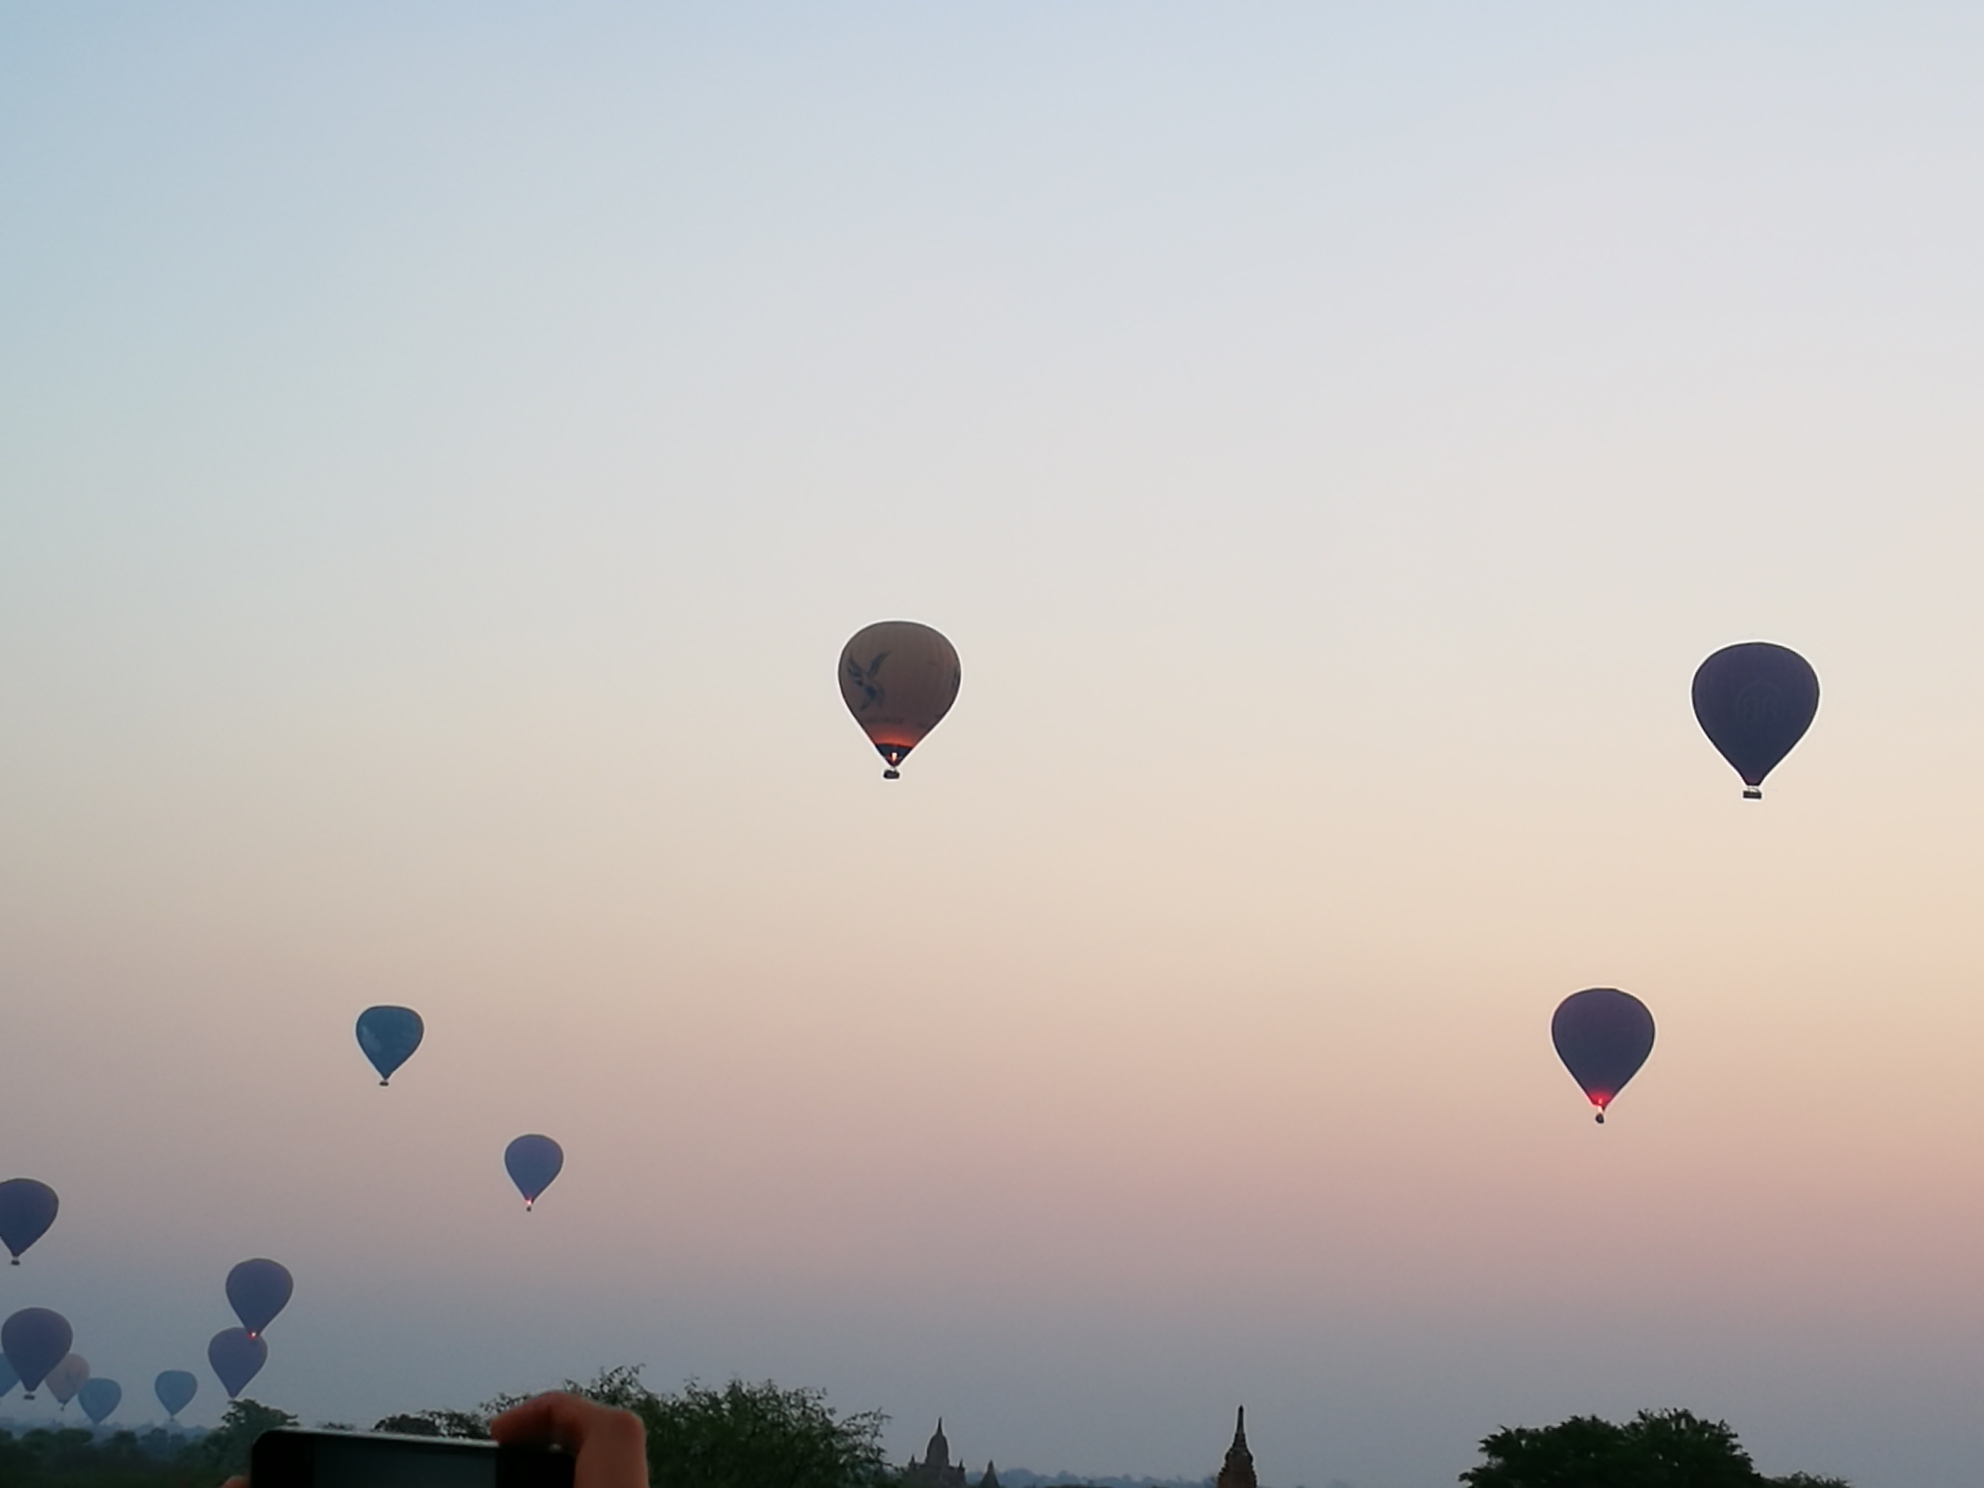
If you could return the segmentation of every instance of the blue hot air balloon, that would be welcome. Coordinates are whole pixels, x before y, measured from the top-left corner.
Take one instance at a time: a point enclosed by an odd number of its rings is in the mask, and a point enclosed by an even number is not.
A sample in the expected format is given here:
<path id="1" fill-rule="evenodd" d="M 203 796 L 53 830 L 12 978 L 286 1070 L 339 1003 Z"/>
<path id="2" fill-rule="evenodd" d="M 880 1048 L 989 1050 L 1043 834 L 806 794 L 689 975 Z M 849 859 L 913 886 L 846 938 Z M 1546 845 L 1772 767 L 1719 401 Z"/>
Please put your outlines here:
<path id="1" fill-rule="evenodd" d="M 169 1417 L 175 1418 L 196 1396 L 198 1385 L 196 1376 L 189 1371 L 179 1370 L 168 1370 L 160 1373 L 155 1380 L 155 1392 L 160 1403 L 167 1411 Z"/>
<path id="2" fill-rule="evenodd" d="M 273 1260 L 258 1258 L 239 1263 L 229 1271 L 225 1285 L 227 1299 L 250 1337 L 258 1337 L 287 1304 L 293 1292 L 293 1278 L 286 1268 Z"/>
<path id="3" fill-rule="evenodd" d="M 514 1139 L 507 1147 L 504 1160 L 509 1175 L 524 1198 L 527 1211 L 561 1171 L 564 1158 L 561 1146 L 551 1138 L 538 1134 L 528 1134 Z"/>
<path id="4" fill-rule="evenodd" d="M 21 1254 L 45 1234 L 55 1219 L 59 1204 L 55 1191 L 46 1184 L 32 1179 L 20 1178 L 0 1182 L 0 1240 L 12 1255 L 12 1264 L 19 1265 Z"/>
<path id="5" fill-rule="evenodd" d="M 119 1405 L 122 1395 L 121 1386 L 113 1380 L 93 1377 L 83 1384 L 77 1395 L 78 1403 L 93 1424 L 101 1424 Z"/>
<path id="6" fill-rule="evenodd" d="M 12 1365 L 5 1359 L 4 1355 L 0 1355 L 0 1397 L 7 1395 L 19 1382 L 19 1378 Z"/>
<path id="7" fill-rule="evenodd" d="M 1765 642 L 1749 642 L 1722 648 L 1703 661 L 1692 682 L 1692 700 L 1697 719 L 1705 734 L 1744 781 L 1744 798 L 1761 799 L 1763 779 L 1803 737 L 1817 713 L 1820 689 L 1815 671 L 1801 655 L 1783 646 Z"/>
<path id="8" fill-rule="evenodd" d="M 0 1327 L 0 1352 L 17 1375 L 23 1387 L 25 1399 L 32 1399 L 34 1390 L 69 1353 L 73 1338 L 72 1326 L 59 1313 L 43 1308 L 27 1308 L 12 1314 Z"/>
<path id="9" fill-rule="evenodd" d="M 1552 1038 L 1561 1060 L 1597 1110 L 1596 1121 L 1603 1124 L 1607 1107 L 1643 1064 L 1654 1046 L 1655 1023 L 1647 1006 L 1631 994 L 1612 988 L 1591 988 L 1571 995 L 1560 1004 L 1552 1018 Z"/>
<path id="10" fill-rule="evenodd" d="M 387 1086 L 391 1075 L 418 1049 L 424 1035 L 424 1024 L 420 1015 L 412 1009 L 396 1006 L 382 1005 L 368 1008 L 359 1016 L 356 1026 L 356 1036 L 362 1051 L 380 1075 L 380 1086 Z"/>
<path id="11" fill-rule="evenodd" d="M 234 1399 L 267 1362 L 268 1350 L 266 1340 L 243 1329 L 227 1329 L 218 1333 L 209 1341 L 208 1354 L 210 1366 L 225 1388 L 230 1399 Z"/>

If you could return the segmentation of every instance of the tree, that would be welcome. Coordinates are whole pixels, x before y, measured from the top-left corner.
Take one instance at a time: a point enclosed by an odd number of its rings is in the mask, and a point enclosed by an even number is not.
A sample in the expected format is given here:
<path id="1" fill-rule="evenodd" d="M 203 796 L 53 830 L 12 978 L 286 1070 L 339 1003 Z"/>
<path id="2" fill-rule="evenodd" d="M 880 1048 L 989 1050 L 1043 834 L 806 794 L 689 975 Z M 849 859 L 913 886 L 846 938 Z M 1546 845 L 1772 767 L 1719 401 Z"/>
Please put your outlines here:
<path id="1" fill-rule="evenodd" d="M 817 1389 L 781 1389 L 770 1381 L 755 1384 L 734 1380 L 719 1390 L 690 1380 L 678 1395 L 657 1395 L 642 1383 L 639 1368 L 621 1367 L 602 1371 L 591 1383 L 565 1382 L 565 1389 L 593 1400 L 632 1411 L 645 1423 L 650 1483 L 656 1488 L 881 1488 L 895 1479 L 881 1448 L 881 1430 L 888 1417 L 874 1410 L 839 1416 Z M 485 1418 L 522 1401 L 523 1396 L 504 1396 L 483 1404 Z M 441 1417 L 452 1413 L 426 1411 L 422 1416 Z"/>
<path id="2" fill-rule="evenodd" d="M 1639 1412 L 1632 1421 L 1619 1426 L 1596 1417 L 1575 1417 L 1547 1428 L 1504 1428 L 1480 1442 L 1484 1464 L 1459 1475 L 1472 1488 L 1620 1488 L 1851 1488 L 1841 1480 L 1811 1478 L 1799 1473 L 1787 1479 L 1762 1478 L 1727 1422 L 1705 1420 L 1684 1409 Z"/>
<path id="3" fill-rule="evenodd" d="M 372 1430 L 419 1436 L 476 1440 L 489 1440 L 487 1416 L 479 1413 L 454 1410 L 429 1410 L 390 1415 L 376 1422 Z"/>
<path id="4" fill-rule="evenodd" d="M 213 1474 L 215 1481 L 247 1472 L 253 1443 L 264 1431 L 296 1426 L 298 1419 L 295 1415 L 245 1398 L 230 1401 L 220 1425 L 189 1449 L 188 1456 L 194 1459 L 199 1470 Z"/>

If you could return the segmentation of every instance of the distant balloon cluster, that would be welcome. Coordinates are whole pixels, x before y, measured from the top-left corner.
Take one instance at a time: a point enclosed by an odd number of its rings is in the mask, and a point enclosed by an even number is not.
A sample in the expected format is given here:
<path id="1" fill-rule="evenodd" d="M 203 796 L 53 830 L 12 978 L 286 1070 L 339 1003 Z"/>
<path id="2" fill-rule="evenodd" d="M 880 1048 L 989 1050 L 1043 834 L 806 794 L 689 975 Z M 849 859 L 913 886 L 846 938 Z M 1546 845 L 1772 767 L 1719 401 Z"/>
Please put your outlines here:
<path id="1" fill-rule="evenodd" d="M 74 1399 L 93 1423 L 101 1424 L 122 1402 L 123 1388 L 112 1379 L 92 1378 L 87 1361 L 72 1351 L 73 1333 L 69 1320 L 49 1308 L 18 1309 L 0 1325 L 0 1397 L 20 1385 L 27 1400 L 44 1384 L 63 1411 Z M 295 1279 L 285 1265 L 267 1258 L 252 1258 L 232 1267 L 222 1289 L 240 1324 L 215 1333 L 207 1345 L 208 1365 L 232 1400 L 259 1374 L 270 1356 L 265 1332 L 292 1299 Z M 426 1027 L 418 1012 L 398 1006 L 373 1006 L 360 1013 L 355 1030 L 360 1050 L 378 1073 L 383 1087 L 421 1044 Z M 23 1253 L 50 1231 L 60 1206 L 55 1190 L 36 1179 L 18 1178 L 0 1182 L 0 1238 L 17 1266 Z M 504 1153 L 505 1168 L 530 1209 L 563 1168 L 563 1149 L 547 1135 L 531 1134 L 514 1139 Z M 172 1420 L 198 1395 L 198 1378 L 188 1370 L 172 1369 L 157 1374 L 153 1390 Z"/>
<path id="2" fill-rule="evenodd" d="M 113 1379 L 92 1376 L 88 1361 L 72 1350 L 74 1335 L 68 1319 L 52 1309 L 32 1307 L 18 1310 L 0 1324 L 0 1397 L 19 1383 L 29 1401 L 43 1384 L 64 1411 L 73 1399 L 94 1424 L 102 1424 L 122 1403 L 123 1387 Z M 294 1285 L 290 1272 L 276 1261 L 259 1258 L 238 1263 L 227 1275 L 223 1291 L 243 1326 L 216 1333 L 208 1347 L 209 1364 L 232 1400 L 266 1362 L 268 1350 L 261 1333 L 289 1301 Z M 198 1378 L 186 1370 L 168 1370 L 158 1374 L 153 1388 L 168 1417 L 175 1419 L 197 1394 Z"/>
<path id="3" fill-rule="evenodd" d="M 1808 731 L 1819 705 L 1819 678 L 1803 657 L 1779 644 L 1750 642 L 1719 649 L 1700 665 L 1692 682 L 1692 703 L 1700 728 L 1742 780 L 1744 798 L 1761 799 L 1763 781 Z M 884 779 L 900 779 L 902 763 L 949 712 L 961 688 L 961 665 L 950 640 L 928 625 L 898 620 L 869 624 L 848 640 L 838 662 L 838 680 L 845 705 L 885 763 Z M 1609 1107 L 1648 1059 L 1655 1041 L 1654 1015 L 1639 998 L 1615 988 L 1594 986 L 1562 999 L 1549 1028 L 1557 1054 L 1604 1124 Z M 64 1316 L 44 1307 L 25 1307 L 0 1322 L 0 1397 L 19 1385 L 29 1400 L 44 1384 L 63 1410 L 74 1399 L 94 1424 L 117 1410 L 124 1392 L 113 1379 L 93 1378 Z M 240 1324 L 214 1334 L 207 1347 L 208 1364 L 231 1400 L 256 1376 L 269 1358 L 265 1332 L 294 1295 L 294 1278 L 284 1265 L 257 1257 L 232 1267 L 222 1289 Z M 427 1032 L 422 1016 L 411 1008 L 381 1004 L 361 1011 L 354 1027 L 359 1048 L 384 1087 L 421 1047 Z M 53 1226 L 61 1206 L 54 1188 L 33 1178 L 0 1181 L 0 1237 L 14 1266 Z M 565 1152 L 550 1136 L 531 1132 L 511 1140 L 502 1154 L 505 1169 L 529 1212 L 563 1169 Z M 190 1372 L 173 1368 L 157 1375 L 153 1391 L 170 1418 L 176 1419 L 198 1394 L 198 1379 Z"/>

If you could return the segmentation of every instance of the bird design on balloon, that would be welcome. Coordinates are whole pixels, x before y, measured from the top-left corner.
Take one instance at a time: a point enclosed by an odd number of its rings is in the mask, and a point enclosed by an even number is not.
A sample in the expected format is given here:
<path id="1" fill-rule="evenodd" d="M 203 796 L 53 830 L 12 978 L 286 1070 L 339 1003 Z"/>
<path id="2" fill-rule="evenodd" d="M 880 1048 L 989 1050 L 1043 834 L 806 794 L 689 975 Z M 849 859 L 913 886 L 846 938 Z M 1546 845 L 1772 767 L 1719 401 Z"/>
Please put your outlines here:
<path id="1" fill-rule="evenodd" d="M 961 686 L 961 665 L 952 643 L 933 627 L 910 621 L 883 621 L 864 627 L 845 644 L 841 655 L 839 675 L 843 701 L 885 762 L 884 779 L 898 779 L 903 760 L 949 712 Z M 879 678 L 885 663 L 891 666 L 886 687 Z"/>

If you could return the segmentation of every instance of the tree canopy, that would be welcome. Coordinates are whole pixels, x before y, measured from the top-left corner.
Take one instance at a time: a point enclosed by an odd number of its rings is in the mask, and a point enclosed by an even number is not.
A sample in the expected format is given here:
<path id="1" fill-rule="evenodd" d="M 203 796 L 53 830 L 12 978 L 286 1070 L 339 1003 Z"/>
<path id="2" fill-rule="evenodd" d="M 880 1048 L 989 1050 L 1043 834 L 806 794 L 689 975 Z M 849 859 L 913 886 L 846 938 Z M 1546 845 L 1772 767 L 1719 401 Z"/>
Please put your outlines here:
<path id="1" fill-rule="evenodd" d="M 1814 1477 L 1801 1473 L 1777 1479 L 1762 1477 L 1727 1422 L 1706 1420 L 1685 1409 L 1639 1412 L 1630 1423 L 1615 1424 L 1594 1416 L 1573 1417 L 1554 1426 L 1503 1428 L 1480 1442 L 1484 1463 L 1458 1476 L 1469 1488 L 1589 1488 L 1596 1483 L 1611 1488 L 1851 1488 L 1843 1479 Z"/>
<path id="2" fill-rule="evenodd" d="M 840 1416 L 815 1389 L 783 1389 L 770 1381 L 749 1383 L 735 1379 L 717 1389 L 690 1380 L 678 1394 L 658 1395 L 643 1385 L 638 1368 L 607 1369 L 589 1384 L 568 1381 L 565 1388 L 594 1400 L 633 1411 L 646 1425 L 650 1482 L 656 1488 L 760 1488 L 769 1483 L 785 1488 L 871 1488 L 894 1479 L 879 1440 L 887 1416 L 874 1410 Z M 484 1408 L 492 1412 L 516 1401 L 503 1398 Z"/>

